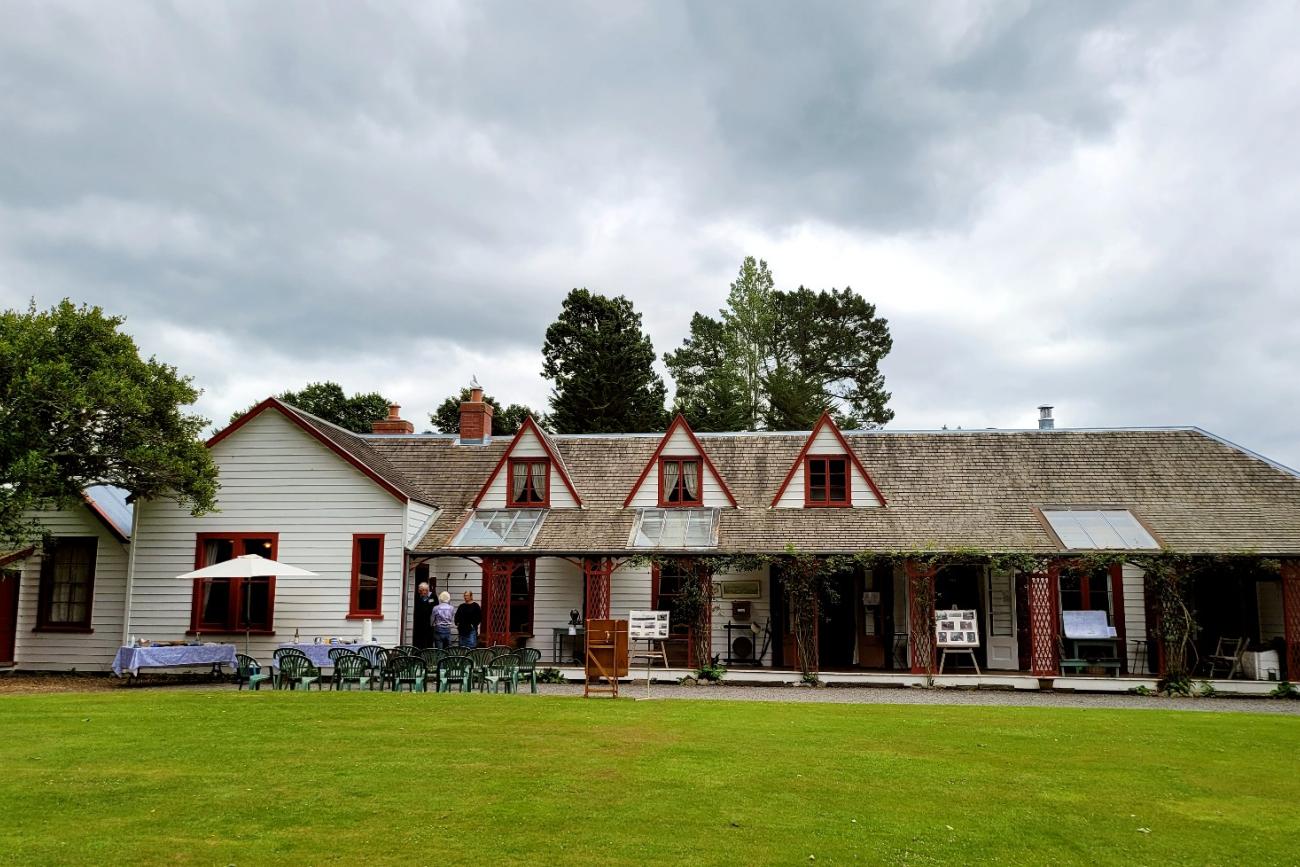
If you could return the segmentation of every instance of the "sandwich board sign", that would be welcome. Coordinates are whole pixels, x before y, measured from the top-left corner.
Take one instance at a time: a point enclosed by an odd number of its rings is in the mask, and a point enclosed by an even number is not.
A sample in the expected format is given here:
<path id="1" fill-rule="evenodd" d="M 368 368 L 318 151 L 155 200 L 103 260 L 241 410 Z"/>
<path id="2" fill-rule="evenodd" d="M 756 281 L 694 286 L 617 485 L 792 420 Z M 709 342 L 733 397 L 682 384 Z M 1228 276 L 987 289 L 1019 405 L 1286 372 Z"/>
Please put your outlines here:
<path id="1" fill-rule="evenodd" d="M 976 610 L 954 610 L 935 611 L 936 622 L 936 643 L 939 648 L 971 648 L 979 646 L 979 634 Z"/>
<path id="2" fill-rule="evenodd" d="M 669 611 L 646 610 L 640 611 L 629 611 L 628 630 L 630 639 L 637 640 L 663 640 L 669 638 Z"/>

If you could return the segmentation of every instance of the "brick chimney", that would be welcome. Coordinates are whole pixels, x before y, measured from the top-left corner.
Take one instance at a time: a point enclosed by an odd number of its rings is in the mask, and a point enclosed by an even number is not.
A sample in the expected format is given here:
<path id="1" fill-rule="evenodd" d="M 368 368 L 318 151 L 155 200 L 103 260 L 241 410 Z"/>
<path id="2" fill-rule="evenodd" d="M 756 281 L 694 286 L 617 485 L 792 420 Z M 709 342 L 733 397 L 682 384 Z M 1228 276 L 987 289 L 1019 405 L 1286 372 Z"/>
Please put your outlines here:
<path id="1" fill-rule="evenodd" d="M 388 418 L 372 422 L 372 432 L 376 434 L 414 434 L 414 426 L 412 422 L 400 418 L 400 406 L 396 404 L 390 404 L 388 408 Z"/>
<path id="2" fill-rule="evenodd" d="M 459 437 L 462 444 L 483 444 L 491 441 L 493 406 L 483 401 L 483 390 L 474 379 L 471 384 L 470 400 L 461 403 L 460 410 Z"/>

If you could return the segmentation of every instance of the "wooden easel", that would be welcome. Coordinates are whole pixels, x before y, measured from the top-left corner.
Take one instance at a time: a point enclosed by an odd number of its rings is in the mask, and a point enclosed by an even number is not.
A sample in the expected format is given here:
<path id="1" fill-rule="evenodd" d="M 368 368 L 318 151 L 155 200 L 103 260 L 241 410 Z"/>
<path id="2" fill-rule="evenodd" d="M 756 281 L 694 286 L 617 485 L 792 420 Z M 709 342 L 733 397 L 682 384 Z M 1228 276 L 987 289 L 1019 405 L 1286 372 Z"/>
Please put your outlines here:
<path id="1" fill-rule="evenodd" d="M 969 655 L 971 664 L 974 668 L 977 675 L 981 674 L 974 652 L 974 648 L 942 648 L 940 662 L 938 673 L 942 675 L 948 653 Z"/>
<path id="2" fill-rule="evenodd" d="M 628 624 L 626 620 L 587 620 L 584 681 L 584 697 L 589 697 L 594 693 L 609 693 L 613 698 L 618 698 L 619 678 L 628 673 Z"/>

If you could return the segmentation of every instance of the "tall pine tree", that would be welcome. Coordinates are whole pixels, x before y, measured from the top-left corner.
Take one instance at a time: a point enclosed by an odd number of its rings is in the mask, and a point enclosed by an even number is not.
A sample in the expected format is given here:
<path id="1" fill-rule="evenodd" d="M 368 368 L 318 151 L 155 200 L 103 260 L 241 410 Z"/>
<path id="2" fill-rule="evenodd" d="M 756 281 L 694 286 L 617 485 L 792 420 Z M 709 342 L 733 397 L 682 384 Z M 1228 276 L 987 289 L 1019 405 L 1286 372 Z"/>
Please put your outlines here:
<path id="1" fill-rule="evenodd" d="M 732 431 L 750 429 L 752 425 L 750 393 L 739 364 L 733 356 L 726 326 L 720 321 L 696 312 L 691 320 L 690 335 L 676 351 L 665 354 L 664 359 L 675 380 L 676 389 L 673 410 L 684 415 L 694 431 Z"/>
<path id="2" fill-rule="evenodd" d="M 582 289 L 573 289 L 564 300 L 561 315 L 547 329 L 543 350 L 543 376 L 552 381 L 550 425 L 558 433 L 636 432 L 661 430 L 667 423 L 665 383 L 653 369 L 655 354 L 651 341 L 643 330 L 641 316 L 625 296 L 608 297 Z"/>

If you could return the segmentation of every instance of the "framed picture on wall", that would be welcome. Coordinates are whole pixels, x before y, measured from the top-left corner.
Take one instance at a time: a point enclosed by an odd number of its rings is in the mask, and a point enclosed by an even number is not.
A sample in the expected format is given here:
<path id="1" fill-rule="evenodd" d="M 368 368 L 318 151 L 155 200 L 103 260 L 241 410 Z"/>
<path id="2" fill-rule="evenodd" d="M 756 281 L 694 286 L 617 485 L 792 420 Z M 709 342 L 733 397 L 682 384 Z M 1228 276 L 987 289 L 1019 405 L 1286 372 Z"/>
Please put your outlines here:
<path id="1" fill-rule="evenodd" d="M 739 580 L 724 580 L 718 582 L 718 596 L 722 599 L 757 599 L 761 597 L 761 581 L 757 579 L 741 579 Z"/>

